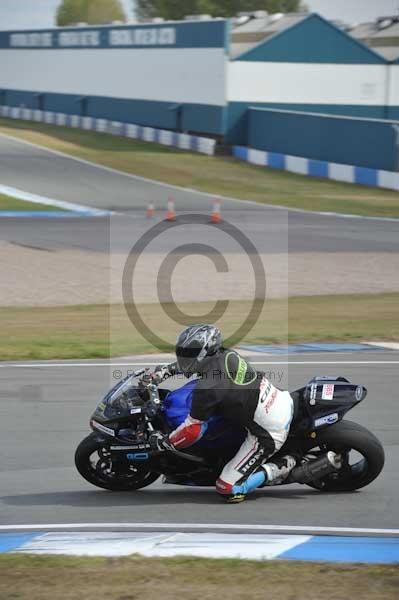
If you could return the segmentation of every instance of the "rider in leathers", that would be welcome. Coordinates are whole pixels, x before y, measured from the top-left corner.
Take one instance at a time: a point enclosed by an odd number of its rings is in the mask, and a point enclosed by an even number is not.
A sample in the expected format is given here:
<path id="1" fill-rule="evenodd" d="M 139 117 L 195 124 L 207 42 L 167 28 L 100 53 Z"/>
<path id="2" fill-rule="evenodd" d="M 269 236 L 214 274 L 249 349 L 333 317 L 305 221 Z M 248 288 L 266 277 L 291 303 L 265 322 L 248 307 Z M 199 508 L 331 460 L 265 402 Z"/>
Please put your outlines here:
<path id="1" fill-rule="evenodd" d="M 181 372 L 187 377 L 197 374 L 198 382 L 194 390 L 190 414 L 180 426 L 166 437 L 159 433 L 152 434 L 152 445 L 163 451 L 170 444 L 179 449 L 185 448 L 197 442 L 206 431 L 208 419 L 215 414 L 223 416 L 227 420 L 247 429 L 247 436 L 237 453 L 224 467 L 216 483 L 216 491 L 231 504 L 243 501 L 249 492 L 262 485 L 272 485 L 287 478 L 296 463 L 294 457 L 288 455 L 273 462 L 267 461 L 275 452 L 279 451 L 287 438 L 293 415 L 293 400 L 288 392 L 277 389 L 262 372 L 258 372 L 235 351 L 223 348 L 221 332 L 215 326 L 199 324 L 188 327 L 179 335 L 176 346 L 177 363 L 157 368 L 151 377 L 159 382 L 166 376 Z"/>

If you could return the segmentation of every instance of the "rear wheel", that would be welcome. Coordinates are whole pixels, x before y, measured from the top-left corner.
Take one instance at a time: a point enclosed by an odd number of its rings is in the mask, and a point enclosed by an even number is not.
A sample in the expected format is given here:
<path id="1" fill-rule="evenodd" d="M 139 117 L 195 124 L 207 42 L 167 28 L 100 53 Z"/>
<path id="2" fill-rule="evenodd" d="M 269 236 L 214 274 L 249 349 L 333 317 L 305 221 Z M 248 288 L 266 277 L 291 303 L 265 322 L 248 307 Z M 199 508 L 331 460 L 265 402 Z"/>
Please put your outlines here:
<path id="1" fill-rule="evenodd" d="M 331 474 L 315 482 L 309 483 L 309 486 L 322 491 L 344 492 L 359 489 L 371 483 L 379 474 L 383 468 L 385 459 L 383 447 L 378 439 L 368 430 L 359 424 L 349 421 L 341 421 L 318 433 L 318 448 L 312 449 L 308 454 L 316 456 L 327 451 L 331 450 L 341 455 L 342 459 L 342 468 L 338 471 Z"/>
<path id="2" fill-rule="evenodd" d="M 75 464 L 77 469 L 82 477 L 89 482 L 98 487 L 114 491 L 130 491 L 140 489 L 149 485 L 158 479 L 159 473 L 153 472 L 145 465 L 140 465 L 132 464 L 128 472 L 120 473 L 115 472 L 112 463 L 110 451 L 96 434 L 92 433 L 81 441 L 75 452 Z"/>

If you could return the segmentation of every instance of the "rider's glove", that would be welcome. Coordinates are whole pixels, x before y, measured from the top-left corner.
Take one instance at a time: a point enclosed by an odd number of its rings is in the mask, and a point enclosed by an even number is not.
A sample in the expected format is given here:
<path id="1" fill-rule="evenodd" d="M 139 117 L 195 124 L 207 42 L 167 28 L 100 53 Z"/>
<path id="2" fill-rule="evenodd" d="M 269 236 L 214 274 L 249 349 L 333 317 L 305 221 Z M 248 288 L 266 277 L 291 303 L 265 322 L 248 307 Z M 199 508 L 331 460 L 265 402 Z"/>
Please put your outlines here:
<path id="1" fill-rule="evenodd" d="M 151 372 L 150 369 L 146 369 L 145 373 L 141 377 L 139 383 L 144 387 L 145 387 L 151 384 L 159 385 L 165 378 L 171 374 L 167 364 L 162 366 L 157 366 L 154 372 Z"/>
<path id="2" fill-rule="evenodd" d="M 173 447 L 169 440 L 167 436 L 159 432 L 155 432 L 150 435 L 149 440 L 150 446 L 152 451 L 156 451 L 160 452 L 174 448 Z"/>
<path id="3" fill-rule="evenodd" d="M 171 373 L 168 365 L 162 365 L 156 367 L 154 372 L 152 374 L 153 382 L 158 385 L 159 384 L 167 377 L 171 375 Z"/>
<path id="4" fill-rule="evenodd" d="M 149 368 L 147 368 L 144 374 L 140 377 L 139 382 L 138 382 L 141 387 L 146 387 L 154 382 L 153 379 L 153 374 Z"/>

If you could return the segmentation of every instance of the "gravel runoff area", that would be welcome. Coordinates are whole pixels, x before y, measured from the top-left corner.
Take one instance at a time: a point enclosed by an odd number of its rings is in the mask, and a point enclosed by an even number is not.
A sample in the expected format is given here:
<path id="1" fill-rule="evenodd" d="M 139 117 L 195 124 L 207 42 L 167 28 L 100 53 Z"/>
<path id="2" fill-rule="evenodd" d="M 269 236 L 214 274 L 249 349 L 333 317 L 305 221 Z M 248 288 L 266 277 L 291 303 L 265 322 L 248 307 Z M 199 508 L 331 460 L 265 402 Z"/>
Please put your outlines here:
<path id="1" fill-rule="evenodd" d="M 122 302 L 121 281 L 126 255 L 102 253 L 78 250 L 44 250 L 0 241 L 0 306 L 50 306 L 61 305 L 117 303 Z M 261 254 L 267 277 L 267 294 L 269 298 L 281 298 L 285 296 L 392 292 L 399 291 L 399 254 L 383 252 L 322 253 L 300 252 L 293 255 L 281 254 Z M 172 280 L 172 293 L 176 302 L 206 301 L 227 298 L 232 300 L 251 299 L 254 293 L 253 274 L 247 257 L 237 254 L 226 254 L 229 269 L 228 273 L 217 273 L 209 258 L 192 256 L 179 261 L 174 270 Z M 152 253 L 143 255 L 138 263 L 133 283 L 135 301 L 142 303 L 158 302 L 157 289 L 157 273 L 165 255 Z"/>

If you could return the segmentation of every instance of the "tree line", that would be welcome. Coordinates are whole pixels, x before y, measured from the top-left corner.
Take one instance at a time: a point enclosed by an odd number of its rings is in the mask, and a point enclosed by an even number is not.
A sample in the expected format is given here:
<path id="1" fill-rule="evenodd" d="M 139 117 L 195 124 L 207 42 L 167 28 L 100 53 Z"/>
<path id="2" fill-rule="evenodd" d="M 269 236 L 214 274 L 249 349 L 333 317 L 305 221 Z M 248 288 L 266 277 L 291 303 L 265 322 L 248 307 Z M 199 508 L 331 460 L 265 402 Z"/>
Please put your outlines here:
<path id="1" fill-rule="evenodd" d="M 207 14 L 213 17 L 233 17 L 239 12 L 250 12 L 258 10 L 265 10 L 270 13 L 285 12 L 297 12 L 306 8 L 300 0 L 132 0 L 134 10 L 138 19 L 143 20 L 156 17 L 160 17 L 166 20 L 182 20 L 186 15 Z M 101 25 L 117 21 L 126 22 L 126 16 L 120 0 L 62 0 L 56 15 L 56 22 L 58 26 L 64 26 L 73 25 L 82 22 L 92 25 Z"/>

